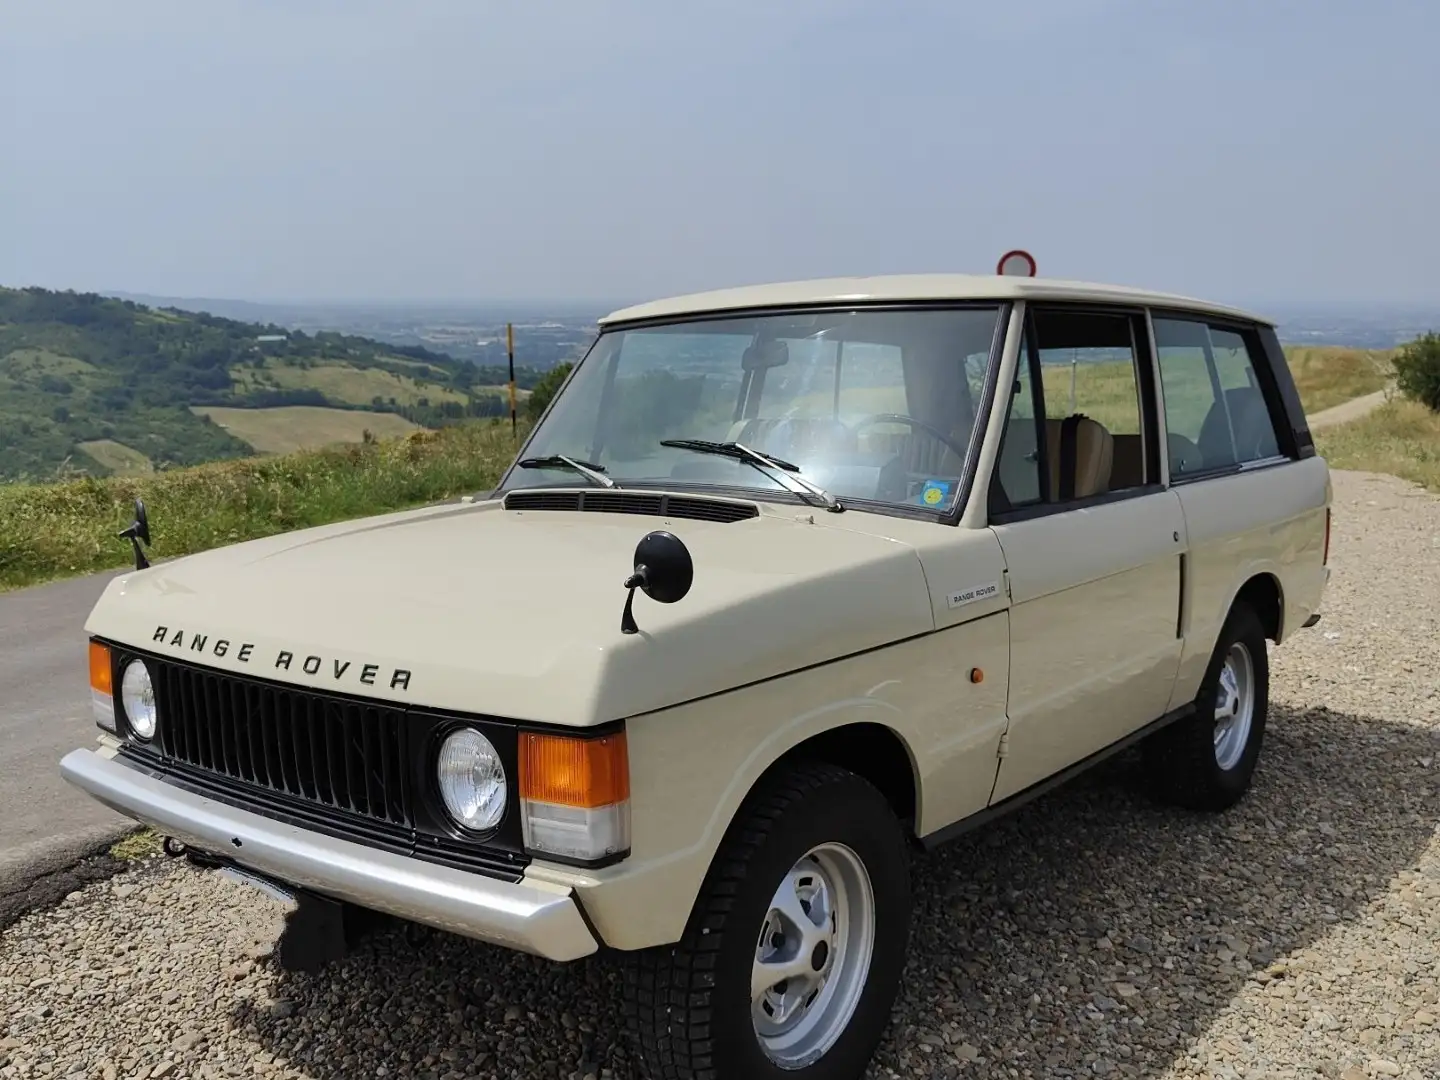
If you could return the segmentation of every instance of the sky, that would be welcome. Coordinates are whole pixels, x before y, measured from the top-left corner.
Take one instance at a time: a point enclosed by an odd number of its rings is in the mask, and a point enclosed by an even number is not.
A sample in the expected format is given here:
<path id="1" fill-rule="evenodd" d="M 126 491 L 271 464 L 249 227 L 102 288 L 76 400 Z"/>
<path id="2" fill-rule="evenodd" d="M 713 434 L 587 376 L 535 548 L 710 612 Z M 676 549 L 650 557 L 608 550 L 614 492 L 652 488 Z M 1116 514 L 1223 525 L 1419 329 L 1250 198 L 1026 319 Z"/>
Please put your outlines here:
<path id="1" fill-rule="evenodd" d="M 1429 0 L 727 0 L 6 0 L 0 3 L 0 284 L 263 300 L 637 300 L 699 289 L 794 278 L 934 271 L 990 273 L 1003 250 L 1029 248 L 1043 275 L 1136 285 L 1238 303 L 1342 300 L 1428 302 L 1440 297 L 1440 3 Z"/>

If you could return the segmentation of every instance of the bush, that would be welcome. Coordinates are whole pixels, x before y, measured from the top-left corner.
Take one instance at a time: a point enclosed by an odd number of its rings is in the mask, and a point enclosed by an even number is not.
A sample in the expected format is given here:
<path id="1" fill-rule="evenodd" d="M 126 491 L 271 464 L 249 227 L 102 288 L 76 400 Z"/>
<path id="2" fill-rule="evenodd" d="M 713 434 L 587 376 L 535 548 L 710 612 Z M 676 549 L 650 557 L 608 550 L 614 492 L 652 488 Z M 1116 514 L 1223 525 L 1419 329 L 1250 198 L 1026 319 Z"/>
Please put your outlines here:
<path id="1" fill-rule="evenodd" d="M 1394 359 L 1398 387 L 1406 396 L 1426 406 L 1433 411 L 1440 412 L 1440 335 L 1432 331 L 1416 339 L 1400 349 Z"/>
<path id="2" fill-rule="evenodd" d="M 565 362 L 545 373 L 536 383 L 526 403 L 526 414 L 531 421 L 538 420 L 574 365 L 570 362 Z"/>

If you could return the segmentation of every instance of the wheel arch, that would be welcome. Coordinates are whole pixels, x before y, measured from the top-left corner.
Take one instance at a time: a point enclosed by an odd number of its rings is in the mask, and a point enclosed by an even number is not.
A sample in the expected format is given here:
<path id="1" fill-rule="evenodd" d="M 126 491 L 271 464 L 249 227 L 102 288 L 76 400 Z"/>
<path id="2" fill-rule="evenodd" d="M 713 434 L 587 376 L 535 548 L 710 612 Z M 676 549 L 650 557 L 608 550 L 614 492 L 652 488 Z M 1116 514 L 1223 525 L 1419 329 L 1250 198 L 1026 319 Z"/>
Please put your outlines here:
<path id="1" fill-rule="evenodd" d="M 1253 574 L 1240 586 L 1232 600 L 1229 610 L 1233 611 L 1237 605 L 1244 603 L 1255 611 L 1260 620 L 1267 638 L 1278 644 L 1285 635 L 1285 625 L 1284 588 L 1277 575 L 1266 571 Z"/>
<path id="2" fill-rule="evenodd" d="M 856 774 L 870 782 L 884 795 L 909 835 L 914 836 L 920 806 L 921 790 L 920 772 L 911 747 L 896 730 L 886 725 L 869 721 L 859 721 L 841 724 L 810 736 L 791 747 L 763 771 L 752 787 L 751 792 L 777 772 L 801 761 L 819 761 L 831 764 Z"/>

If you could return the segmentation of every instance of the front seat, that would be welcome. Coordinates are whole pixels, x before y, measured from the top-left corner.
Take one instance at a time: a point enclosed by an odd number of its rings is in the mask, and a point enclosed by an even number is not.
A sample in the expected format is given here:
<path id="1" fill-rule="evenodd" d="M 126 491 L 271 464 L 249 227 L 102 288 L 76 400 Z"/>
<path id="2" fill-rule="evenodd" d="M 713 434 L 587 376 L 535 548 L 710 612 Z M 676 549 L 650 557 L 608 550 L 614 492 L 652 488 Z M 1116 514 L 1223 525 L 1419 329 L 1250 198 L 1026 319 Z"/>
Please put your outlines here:
<path id="1" fill-rule="evenodd" d="M 1061 420 L 1046 419 L 1052 497 L 1059 502 L 1085 498 L 1109 491 L 1114 459 L 1114 439 L 1106 427 L 1086 416 L 1075 414 Z"/>

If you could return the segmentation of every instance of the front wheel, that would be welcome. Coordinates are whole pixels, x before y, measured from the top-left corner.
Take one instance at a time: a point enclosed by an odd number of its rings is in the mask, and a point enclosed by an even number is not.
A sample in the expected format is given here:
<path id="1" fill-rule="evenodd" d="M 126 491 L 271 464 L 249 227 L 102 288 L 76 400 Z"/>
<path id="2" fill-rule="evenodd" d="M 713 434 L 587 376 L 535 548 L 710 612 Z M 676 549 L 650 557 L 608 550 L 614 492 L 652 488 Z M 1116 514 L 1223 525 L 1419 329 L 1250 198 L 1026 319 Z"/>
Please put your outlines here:
<path id="1" fill-rule="evenodd" d="M 890 805 L 874 786 L 852 773 L 827 764 L 809 762 L 771 779 L 747 801 L 717 855 L 681 942 L 634 955 L 627 964 L 625 1014 L 645 1071 L 654 1080 L 850 1080 L 862 1076 L 885 1028 L 897 992 L 908 943 L 911 901 L 906 837 Z"/>
<path id="2" fill-rule="evenodd" d="M 1146 747 L 1147 771 L 1157 795 L 1173 803 L 1197 810 L 1223 811 L 1238 802 L 1250 786 L 1263 743 L 1268 707 L 1268 658 L 1265 634 L 1257 613 L 1241 602 L 1234 607 L 1226 620 L 1194 704 L 1194 715 L 1156 734 Z"/>

